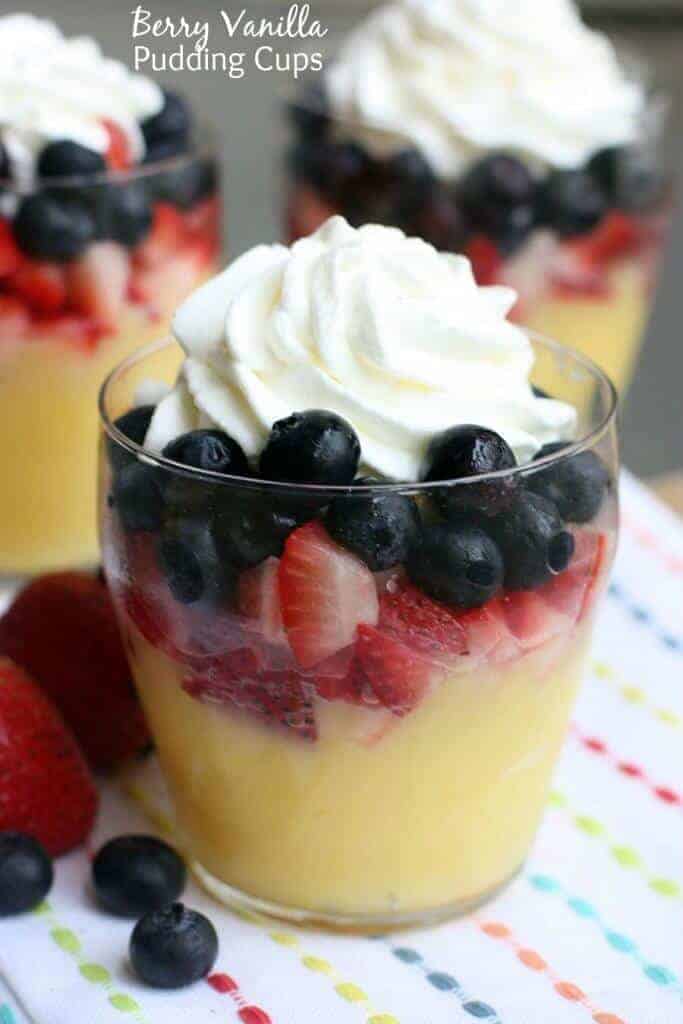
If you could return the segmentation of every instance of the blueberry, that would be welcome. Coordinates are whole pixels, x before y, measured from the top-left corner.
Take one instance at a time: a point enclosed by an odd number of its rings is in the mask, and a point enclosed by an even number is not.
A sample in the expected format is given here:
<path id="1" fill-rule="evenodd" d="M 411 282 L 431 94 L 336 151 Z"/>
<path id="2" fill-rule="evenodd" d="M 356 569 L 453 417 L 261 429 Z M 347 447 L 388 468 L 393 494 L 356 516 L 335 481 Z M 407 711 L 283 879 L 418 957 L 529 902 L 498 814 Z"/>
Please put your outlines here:
<path id="1" fill-rule="evenodd" d="M 95 226 L 93 218 L 85 205 L 75 200 L 57 199 L 53 196 L 39 193 L 28 196 L 22 200 L 14 224 L 15 237 L 22 250 L 31 258 L 59 262 L 71 261 L 78 257 L 95 237 Z"/>
<path id="2" fill-rule="evenodd" d="M 425 481 L 441 481 L 464 480 L 472 476 L 512 469 L 517 465 L 515 455 L 502 437 L 490 429 L 475 425 L 465 424 L 452 427 L 434 436 L 427 449 L 421 468 L 421 479 Z M 466 486 L 461 484 L 437 490 L 434 495 L 438 505 L 444 515 L 456 514 L 464 507 L 472 507 L 492 513 L 509 502 L 516 486 L 512 477 L 496 481 L 483 482 Z"/>
<path id="3" fill-rule="evenodd" d="M 143 444 L 156 407 L 152 405 L 143 405 L 131 409 L 116 420 L 114 424 L 120 432 L 124 434 L 128 439 L 139 445 Z M 113 440 L 108 438 L 107 447 L 110 463 L 114 471 L 118 472 L 126 465 L 134 461 L 135 457 Z"/>
<path id="4" fill-rule="evenodd" d="M 474 227 L 496 238 L 503 236 L 510 231 L 511 221 L 515 221 L 518 229 L 523 225 L 531 226 L 534 220 L 533 211 L 536 189 L 536 184 L 530 171 L 521 161 L 504 153 L 493 153 L 473 165 L 460 183 L 459 196 L 463 209 Z M 512 210 L 518 211 L 514 216 Z"/>
<path id="5" fill-rule="evenodd" d="M 260 473 L 265 479 L 304 484 L 333 485 L 345 485 L 351 483 L 356 473 L 360 457 L 360 443 L 352 426 L 345 420 L 333 412 L 322 410 L 308 410 L 295 413 L 273 425 L 270 435 L 260 457 Z"/>
<path id="6" fill-rule="evenodd" d="M 153 467 L 137 459 L 124 465 L 114 480 L 112 490 L 112 504 L 117 510 L 124 529 L 131 532 L 144 531 L 157 531 L 161 526 L 164 510 L 164 502 L 161 477 L 158 471 Z"/>
<path id="7" fill-rule="evenodd" d="M 528 476 L 525 481 L 528 488 L 552 501 L 565 521 L 581 524 L 590 522 L 598 513 L 603 503 L 609 482 L 609 474 L 602 460 L 592 451 L 584 451 L 573 456 L 561 459 L 555 463 Z M 565 442 L 544 445 L 535 456 L 536 460 L 558 453 L 566 447 Z"/>
<path id="8" fill-rule="evenodd" d="M 601 150 L 593 156 L 588 165 L 588 171 L 598 183 L 611 205 L 627 210 L 635 211 L 649 208 L 660 198 L 663 190 L 663 177 L 657 168 L 651 152 L 645 150 L 641 147 L 632 146 L 628 147 L 611 147 Z"/>
<path id="9" fill-rule="evenodd" d="M 131 963 L 135 971 L 144 982 L 155 988 L 171 989 L 183 987 L 199 980 L 207 975 L 215 963 L 218 953 L 218 937 L 212 923 L 201 913 L 187 909 L 182 903 L 174 903 L 168 907 L 145 914 L 137 923 L 132 933 L 129 948 Z"/>
<path id="10" fill-rule="evenodd" d="M 484 531 L 471 523 L 434 523 L 424 527 L 410 550 L 406 564 L 408 574 L 413 583 L 434 599 L 461 608 L 479 607 L 492 598 L 502 586 L 504 573 L 503 559 L 497 543 Z"/>
<path id="11" fill-rule="evenodd" d="M 178 899 L 185 885 L 186 873 L 184 862 L 174 849 L 158 838 L 146 835 L 127 835 L 112 839 L 99 850 L 92 864 L 93 886 L 98 903 L 106 910 L 119 916 L 138 917 L 150 911 L 159 910 Z"/>
<path id="12" fill-rule="evenodd" d="M 158 559 L 172 595 L 181 604 L 195 604 L 202 599 L 217 605 L 229 600 L 234 590 L 235 578 L 233 570 L 220 555 L 210 523 L 205 518 L 192 516 L 172 520 L 166 526 L 158 543 Z"/>
<path id="13" fill-rule="evenodd" d="M 304 91 L 301 100 L 291 104 L 288 111 L 290 118 L 301 138 L 308 140 L 319 140 L 327 133 L 330 123 L 327 97 L 323 81 L 319 80 L 309 85 Z"/>
<path id="14" fill-rule="evenodd" d="M 414 148 L 408 148 L 398 152 L 389 159 L 387 169 L 390 176 L 397 179 L 402 186 L 419 192 L 423 194 L 436 185 L 436 176 L 431 166 L 418 149 Z"/>
<path id="15" fill-rule="evenodd" d="M 355 142 L 322 141 L 299 143 L 290 154 L 290 164 L 296 176 L 309 183 L 329 199 L 336 202 L 341 206 L 345 206 L 347 200 L 356 198 L 356 193 L 363 188 L 372 169 L 372 162 L 366 151 Z"/>
<path id="16" fill-rule="evenodd" d="M 168 202 L 182 210 L 189 210 L 201 200 L 216 191 L 217 180 L 214 162 L 207 160 L 182 161 L 179 165 L 159 172 L 151 177 L 148 183 L 148 188 L 156 200 Z M 158 158 L 156 150 L 153 155 Z"/>
<path id="17" fill-rule="evenodd" d="M 53 883 L 53 868 L 51 860 L 41 843 L 32 837 L 18 832 L 6 831 L 0 833 L 0 917 L 18 914 L 33 909 L 44 900 Z"/>
<path id="18" fill-rule="evenodd" d="M 100 190 L 97 205 L 97 224 L 99 237 L 111 239 L 127 247 L 134 247 L 146 237 L 151 229 L 153 218 L 151 204 L 146 188 L 139 182 L 126 182 L 124 183 L 107 185 Z"/>
<path id="19" fill-rule="evenodd" d="M 282 508 L 273 498 L 266 500 L 260 493 L 235 495 L 232 491 L 222 503 L 223 507 L 218 510 L 213 519 L 213 535 L 221 560 L 240 570 L 256 566 L 270 556 L 281 557 L 287 537 L 308 515 L 300 516 L 301 508 L 288 509 L 286 500 L 281 502 Z"/>
<path id="20" fill-rule="evenodd" d="M 335 540 L 363 560 L 372 571 L 382 571 L 404 562 L 418 531 L 420 519 L 416 504 L 411 498 L 397 494 L 388 494 L 345 496 L 334 499 L 328 507 L 324 519 L 328 531 Z"/>
<path id="21" fill-rule="evenodd" d="M 224 431 L 208 429 L 198 429 L 179 436 L 169 443 L 163 450 L 163 457 L 187 466 L 206 471 L 237 476 L 250 476 L 250 471 L 248 461 L 240 445 Z"/>
<path id="22" fill-rule="evenodd" d="M 188 148 L 191 132 L 191 112 L 185 99 L 175 92 L 164 89 L 164 104 L 159 112 L 143 121 L 141 126 L 143 135 L 147 146 L 152 146 L 160 142 L 175 143 L 175 154 L 183 152 Z"/>
<path id="23" fill-rule="evenodd" d="M 9 158 L 4 146 L 0 143 L 0 183 L 9 181 L 11 174 L 11 168 Z"/>
<path id="24" fill-rule="evenodd" d="M 505 587 L 511 590 L 530 590 L 540 586 L 553 575 L 562 572 L 568 565 L 574 550 L 573 536 L 565 530 L 562 519 L 555 504 L 542 495 L 531 492 L 521 491 L 511 506 L 488 522 L 487 529 L 499 545 L 505 564 Z"/>
<path id="25" fill-rule="evenodd" d="M 569 170 L 553 172 L 542 186 L 539 199 L 540 219 L 551 227 L 562 237 L 576 236 L 592 231 L 599 223 L 607 211 L 607 201 L 601 189 L 592 176 L 582 171 Z"/>
<path id="26" fill-rule="evenodd" d="M 106 162 L 101 154 L 71 140 L 59 140 L 47 144 L 41 152 L 37 164 L 37 173 L 42 178 L 98 175 L 106 171 Z"/>
<path id="27" fill-rule="evenodd" d="M 468 226 L 455 198 L 447 188 L 437 184 L 415 208 L 409 209 L 411 202 L 420 197 L 420 193 L 412 192 L 410 196 L 401 200 L 401 213 L 398 218 L 406 224 L 408 232 L 422 238 L 441 251 L 459 251 L 467 238 Z"/>

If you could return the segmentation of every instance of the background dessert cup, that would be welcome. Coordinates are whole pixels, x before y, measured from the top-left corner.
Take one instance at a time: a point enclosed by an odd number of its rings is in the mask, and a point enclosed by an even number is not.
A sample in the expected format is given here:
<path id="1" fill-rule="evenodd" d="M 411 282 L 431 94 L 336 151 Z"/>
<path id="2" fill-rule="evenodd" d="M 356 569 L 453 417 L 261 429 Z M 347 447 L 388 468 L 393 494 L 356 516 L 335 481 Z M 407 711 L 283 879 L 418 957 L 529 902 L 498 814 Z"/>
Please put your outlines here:
<path id="1" fill-rule="evenodd" d="M 97 562 L 98 554 L 96 524 L 97 392 L 108 371 L 130 352 L 164 333 L 165 323 L 179 301 L 213 271 L 218 254 L 220 217 L 216 160 L 212 146 L 197 136 L 186 101 L 104 57 L 91 39 L 66 40 L 55 26 L 23 14 L 0 19 L 3 42 L 17 41 L 6 78 L 16 92 L 3 97 L 0 125 L 0 460 L 0 574 L 16 574 Z M 180 352 L 167 351 L 170 368 L 179 366 Z M 41 57 L 30 63 L 21 55 L 30 50 Z"/>
<path id="2" fill-rule="evenodd" d="M 518 469 L 448 483 L 317 488 L 265 482 L 190 469 L 130 442 L 114 422 L 130 410 L 140 379 L 159 376 L 167 350 L 158 344 L 130 358 L 111 375 L 100 396 L 103 425 L 100 498 L 104 563 L 134 675 L 174 803 L 179 828 L 200 879 L 220 900 L 295 918 L 368 929 L 436 920 L 467 910 L 489 896 L 518 872 L 533 840 L 581 676 L 595 616 L 613 557 L 617 529 L 615 395 L 608 381 L 591 363 L 553 343 L 534 337 L 536 387 L 563 381 L 559 398 L 581 410 L 576 443 Z M 506 565 L 506 585 L 479 607 L 466 611 L 433 599 L 400 566 L 376 572 L 329 537 L 333 503 L 341 522 L 353 517 L 357 499 L 392 495 L 402 508 L 408 502 L 426 531 L 440 525 L 443 510 L 485 500 L 501 529 L 516 506 L 552 489 L 567 518 L 540 575 L 531 581 L 517 563 Z M 120 473 L 145 475 L 147 521 L 126 509 Z M 598 470 L 598 490 L 585 506 L 565 481 L 587 461 Z M 311 636 L 298 615 L 324 599 L 329 616 L 325 639 Z M 310 593 L 326 574 L 335 594 Z"/>
<path id="3" fill-rule="evenodd" d="M 354 225 L 371 222 L 393 225 L 433 243 L 439 249 L 468 254 L 480 284 L 508 283 L 520 294 L 514 317 L 521 323 L 577 349 L 599 363 L 623 393 L 631 378 L 651 305 L 670 214 L 671 190 L 659 151 L 667 102 L 642 84 L 643 68 L 621 67 L 607 39 L 587 30 L 569 3 L 551 0 L 539 18 L 538 5 L 518 5 L 491 15 L 483 4 L 418 3 L 381 7 L 352 33 L 335 62 L 288 105 L 294 138 L 287 151 L 284 222 L 288 241 L 312 232 L 333 213 L 340 213 Z"/>

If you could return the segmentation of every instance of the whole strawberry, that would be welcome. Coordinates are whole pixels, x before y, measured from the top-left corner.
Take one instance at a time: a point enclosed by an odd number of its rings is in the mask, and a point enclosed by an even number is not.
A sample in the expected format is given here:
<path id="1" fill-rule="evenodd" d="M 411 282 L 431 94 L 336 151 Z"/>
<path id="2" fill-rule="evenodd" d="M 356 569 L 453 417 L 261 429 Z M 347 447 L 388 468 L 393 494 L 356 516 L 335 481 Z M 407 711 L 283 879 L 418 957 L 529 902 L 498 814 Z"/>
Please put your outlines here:
<path id="1" fill-rule="evenodd" d="M 84 572 L 53 573 L 36 579 L 21 592 L 0 622 L 0 652 L 25 668 L 54 702 L 75 734 L 89 763 L 95 770 L 108 771 L 149 743 L 147 728 L 135 693 L 107 586 L 97 576 Z"/>
<path id="2" fill-rule="evenodd" d="M 20 832 L 38 839 L 52 856 L 63 854 L 84 841 L 92 827 L 98 801 L 97 792 L 88 768 L 75 740 L 56 708 L 24 671 L 3 657 L 0 661 L 0 833 L 7 831 Z"/>

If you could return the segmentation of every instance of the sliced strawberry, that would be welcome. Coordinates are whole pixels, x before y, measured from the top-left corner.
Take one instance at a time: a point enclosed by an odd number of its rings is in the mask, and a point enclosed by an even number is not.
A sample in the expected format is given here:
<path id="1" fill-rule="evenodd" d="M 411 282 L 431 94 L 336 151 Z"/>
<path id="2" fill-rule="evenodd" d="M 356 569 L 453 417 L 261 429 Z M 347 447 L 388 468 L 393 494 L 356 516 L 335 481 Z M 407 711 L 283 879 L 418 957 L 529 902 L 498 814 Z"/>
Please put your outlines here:
<path id="1" fill-rule="evenodd" d="M 69 266 L 67 273 L 70 305 L 75 309 L 108 329 L 115 328 L 122 313 L 126 299 L 130 268 L 129 260 L 125 248 L 113 242 L 100 242 L 90 245 L 83 256 Z"/>
<path id="2" fill-rule="evenodd" d="M 339 700 L 356 705 L 375 706 L 379 703 L 372 691 L 366 674 L 354 648 L 350 647 L 339 652 L 317 666 L 315 674 L 315 687 L 319 696 L 330 701 Z"/>
<path id="3" fill-rule="evenodd" d="M 11 275 L 18 269 L 24 258 L 15 240 L 11 225 L 5 219 L 0 219 L 0 278 Z"/>
<path id="4" fill-rule="evenodd" d="M 545 602 L 575 622 L 588 613 L 599 590 L 599 585 L 604 571 L 607 558 L 608 542 L 605 534 L 585 529 L 575 531 L 575 551 L 569 566 L 564 572 L 552 578 L 539 589 L 538 593 Z"/>
<path id="5" fill-rule="evenodd" d="M 311 667 L 353 643 L 360 623 L 373 624 L 377 622 L 379 610 L 374 577 L 361 560 L 332 541 L 321 523 L 312 521 L 294 531 L 287 540 L 279 571 L 279 583 L 283 619 L 290 644 L 299 663 L 304 667 Z"/>
<path id="6" fill-rule="evenodd" d="M 184 691 L 197 700 L 215 704 L 227 704 L 255 716 L 266 724 L 283 727 L 304 739 L 314 742 L 317 738 L 317 729 L 311 701 L 305 683 L 298 672 L 254 671 L 251 650 L 237 652 L 232 660 L 223 662 L 212 671 L 188 676 L 183 683 Z"/>
<path id="7" fill-rule="evenodd" d="M 15 297 L 0 294 L 0 342 L 11 342 L 19 340 L 25 336 L 30 326 L 30 316 L 25 304 Z"/>
<path id="8" fill-rule="evenodd" d="M 25 260 L 7 282 L 9 289 L 23 300 L 30 309 L 41 315 L 55 315 L 65 306 L 67 295 L 66 275 L 63 268 L 57 264 L 46 262 L 36 262 Z"/>
<path id="9" fill-rule="evenodd" d="M 129 140 L 124 130 L 114 121 L 104 117 L 101 122 L 108 136 L 108 145 L 105 155 L 106 163 L 110 169 L 120 171 L 129 169 L 133 163 Z"/>
<path id="10" fill-rule="evenodd" d="M 337 211 L 327 203 L 312 189 L 305 187 L 298 187 L 290 199 L 286 215 L 286 227 L 289 244 L 313 233 Z"/>
<path id="11" fill-rule="evenodd" d="M 269 644 L 279 645 L 288 643 L 281 612 L 278 576 L 280 561 L 277 557 L 269 557 L 259 565 L 242 573 L 239 582 L 239 608 L 246 621 L 246 627 L 253 630 Z"/>
<path id="12" fill-rule="evenodd" d="M 134 250 L 134 264 L 147 268 L 159 267 L 174 257 L 186 241 L 188 230 L 184 219 L 178 210 L 169 203 L 160 202 L 154 205 L 154 216 L 151 231 L 142 243 Z"/>
<path id="13" fill-rule="evenodd" d="M 603 270 L 585 259 L 578 243 L 568 242 L 559 246 L 550 268 L 550 272 L 553 288 L 556 295 L 569 298 L 578 295 L 601 300 L 609 297 L 609 285 Z"/>
<path id="14" fill-rule="evenodd" d="M 139 268 L 134 274 L 132 280 L 138 301 L 144 302 L 152 306 L 161 316 L 165 310 L 172 309 L 195 288 L 199 279 L 206 270 L 206 253 L 193 246 L 182 249 L 176 255 L 159 266 Z"/>
<path id="15" fill-rule="evenodd" d="M 467 652 L 467 639 L 459 618 L 459 614 L 446 606 L 429 598 L 426 594 L 404 579 L 393 583 L 380 598 L 379 629 L 391 634 L 423 654 L 442 662 L 449 668 L 454 659 Z"/>
<path id="16" fill-rule="evenodd" d="M 642 231 L 638 221 L 621 211 L 613 210 L 593 232 L 574 244 L 574 250 L 579 253 L 587 266 L 604 267 L 637 251 L 641 242 Z"/>
<path id="17" fill-rule="evenodd" d="M 511 632 L 506 616 L 502 598 L 496 597 L 480 608 L 470 610 L 460 615 L 460 624 L 466 635 L 468 659 L 473 665 L 484 660 L 489 660 L 495 664 L 507 661 L 518 655 L 520 651 L 520 645 Z"/>
<path id="18" fill-rule="evenodd" d="M 360 625 L 358 629 L 357 656 L 373 692 L 382 705 L 401 717 L 415 709 L 432 685 L 442 679 L 446 673 L 446 669 L 419 653 L 406 643 L 369 625 Z"/>
<path id="19" fill-rule="evenodd" d="M 494 242 L 485 235 L 475 235 L 470 239 L 465 248 L 465 254 L 471 262 L 475 278 L 480 286 L 494 285 L 498 280 L 503 264 L 502 257 Z"/>
<path id="20" fill-rule="evenodd" d="M 527 651 L 540 646 L 559 635 L 568 632 L 572 625 L 572 620 L 543 599 L 539 593 L 531 591 L 520 591 L 505 594 L 502 600 L 506 620 L 512 634 L 518 641 L 523 650 Z"/>

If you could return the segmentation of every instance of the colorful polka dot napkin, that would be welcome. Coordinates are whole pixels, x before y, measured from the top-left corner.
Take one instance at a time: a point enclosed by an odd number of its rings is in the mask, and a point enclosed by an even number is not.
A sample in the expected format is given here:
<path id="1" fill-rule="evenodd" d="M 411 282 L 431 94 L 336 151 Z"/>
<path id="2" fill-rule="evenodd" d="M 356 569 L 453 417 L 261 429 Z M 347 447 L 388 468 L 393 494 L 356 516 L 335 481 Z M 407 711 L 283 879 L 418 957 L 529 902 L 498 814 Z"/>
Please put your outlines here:
<path id="1" fill-rule="evenodd" d="M 38 1024 L 193 1024 L 449 1024 L 481 1021 L 489 1024 L 671 1024 L 683 1020 L 683 525 L 627 474 L 623 480 L 623 532 L 613 582 L 599 622 L 590 671 L 577 706 L 539 837 L 524 872 L 498 899 L 471 917 L 445 926 L 370 939 L 339 937 L 231 915 L 190 885 L 185 901 L 209 914 L 221 934 L 220 956 L 210 979 L 171 995 L 146 989 L 131 975 L 126 954 L 131 925 L 94 911 L 87 889 L 88 859 L 84 851 L 61 860 L 49 902 L 36 913 L 0 922 L 0 968 L 8 993 L 4 1003 L 0 989 L 0 1024 L 34 1021 Z M 150 828 L 139 808 L 113 787 L 105 789 L 97 842 L 122 830 Z"/>

